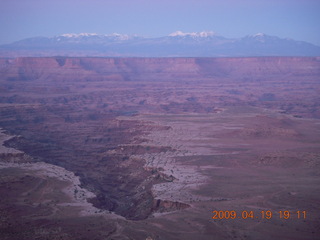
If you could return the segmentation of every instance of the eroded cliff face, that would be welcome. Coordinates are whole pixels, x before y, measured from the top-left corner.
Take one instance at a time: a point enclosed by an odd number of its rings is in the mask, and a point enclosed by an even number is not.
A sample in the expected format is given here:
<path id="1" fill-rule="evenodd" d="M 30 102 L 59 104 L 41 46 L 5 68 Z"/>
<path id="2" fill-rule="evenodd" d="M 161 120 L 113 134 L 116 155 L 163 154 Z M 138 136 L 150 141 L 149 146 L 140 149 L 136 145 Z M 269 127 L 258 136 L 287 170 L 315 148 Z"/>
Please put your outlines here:
<path id="1" fill-rule="evenodd" d="M 143 154 L 175 152 L 174 148 L 169 146 L 157 147 L 149 144 L 145 137 L 149 132 L 159 130 L 165 131 L 168 127 L 145 121 L 130 120 L 126 117 L 152 113 L 167 114 L 192 113 L 218 113 L 231 106 L 252 106 L 273 109 L 300 117 L 320 117 L 319 92 L 320 58 L 283 58 L 279 57 L 261 58 L 73 58 L 52 57 L 48 58 L 32 58 L 0 59 L 0 126 L 12 134 L 20 135 L 5 144 L 22 150 L 37 161 L 42 161 L 63 167 L 79 176 L 83 186 L 95 193 L 97 198 L 90 200 L 95 206 L 115 212 L 130 219 L 142 219 L 147 217 L 154 211 L 163 211 L 186 208 L 185 203 L 171 202 L 161 198 L 160 202 L 153 199 L 151 188 L 156 183 L 175 180 L 161 173 L 157 170 L 145 168 Z"/>
<path id="2" fill-rule="evenodd" d="M 41 78 L 44 79 L 50 77 L 54 79 L 73 77 L 79 77 L 79 79 L 93 78 L 98 77 L 103 79 L 116 80 L 115 76 L 122 80 L 129 80 L 138 77 L 140 79 L 153 80 L 157 77 L 179 77 L 191 78 L 198 77 L 217 77 L 248 78 L 252 77 L 277 76 L 285 74 L 294 76 L 299 75 L 314 75 L 320 73 L 319 67 L 320 57 L 278 57 L 224 58 L 71 58 L 61 57 L 33 58 L 29 58 L 3 59 L 0 60 L 0 67 L 1 75 L 9 80 L 32 80 Z M 161 81 L 166 81 L 162 78 Z"/>
<path id="3" fill-rule="evenodd" d="M 71 101 L 81 105 L 93 103 L 104 109 L 108 107 L 118 113 L 133 114 L 137 112 L 159 111 L 166 112 L 216 112 L 218 106 L 238 105 L 263 106 L 267 108 L 276 108 L 284 112 L 306 117 L 320 117 L 317 101 L 318 78 L 320 74 L 320 57 L 270 57 L 248 58 L 74 58 L 52 57 L 50 58 L 32 58 L 0 59 L 1 84 L 0 89 L 3 93 L 9 90 L 6 94 L 0 94 L 1 102 L 30 103 L 37 103 L 64 104 Z M 300 89 L 314 88 L 306 96 Z M 14 94 L 15 90 L 24 92 L 24 94 Z M 198 94 L 200 90 L 203 94 Z"/>

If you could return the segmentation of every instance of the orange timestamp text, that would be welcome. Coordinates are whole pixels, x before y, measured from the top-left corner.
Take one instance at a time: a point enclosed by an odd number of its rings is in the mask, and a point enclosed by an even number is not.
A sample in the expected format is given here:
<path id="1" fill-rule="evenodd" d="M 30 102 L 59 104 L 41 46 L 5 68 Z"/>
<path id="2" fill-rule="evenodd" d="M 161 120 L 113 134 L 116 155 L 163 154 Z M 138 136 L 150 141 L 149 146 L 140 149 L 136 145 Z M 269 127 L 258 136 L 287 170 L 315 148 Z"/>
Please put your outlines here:
<path id="1" fill-rule="evenodd" d="M 212 219 L 218 219 L 216 220 L 226 219 L 271 219 L 276 217 L 282 219 L 306 219 L 307 217 L 307 212 L 305 211 L 273 211 L 269 210 L 257 211 L 233 211 L 235 210 L 227 211 L 229 210 L 223 211 L 219 211 L 216 210 L 212 211 Z"/>

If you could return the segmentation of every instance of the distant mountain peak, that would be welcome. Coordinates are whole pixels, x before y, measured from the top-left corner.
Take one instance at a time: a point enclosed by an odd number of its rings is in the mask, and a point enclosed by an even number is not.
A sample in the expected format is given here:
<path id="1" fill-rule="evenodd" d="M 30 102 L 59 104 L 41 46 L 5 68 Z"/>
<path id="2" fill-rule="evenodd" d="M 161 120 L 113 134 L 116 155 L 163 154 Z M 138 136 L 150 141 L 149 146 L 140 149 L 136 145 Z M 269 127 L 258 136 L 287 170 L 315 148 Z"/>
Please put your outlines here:
<path id="1" fill-rule="evenodd" d="M 78 33 L 80 34 L 72 33 L 67 33 L 54 37 L 57 38 L 62 38 L 60 37 L 71 39 L 88 38 L 92 37 L 105 38 L 112 38 L 118 40 L 129 40 L 130 38 L 139 37 L 136 35 L 132 35 L 132 36 L 125 34 L 114 33 L 110 34 L 106 34 L 88 33 Z"/>
<path id="2" fill-rule="evenodd" d="M 245 36 L 245 38 L 257 39 L 257 40 L 261 39 L 270 38 L 279 38 L 279 37 L 268 35 L 264 33 L 258 33 L 254 34 Z"/>
<path id="3" fill-rule="evenodd" d="M 264 37 L 267 35 L 263 33 L 257 33 L 251 36 L 256 37 Z"/>
<path id="4" fill-rule="evenodd" d="M 257 42 L 263 43 L 273 41 L 277 41 L 282 40 L 282 39 L 276 36 L 266 35 L 268 34 L 262 33 L 255 33 L 257 34 L 248 35 L 242 39 L 247 40 Z"/>
<path id="5" fill-rule="evenodd" d="M 210 31 L 194 32 L 187 32 L 177 31 L 175 32 L 174 32 L 168 35 L 168 36 L 173 37 L 205 37 L 203 38 L 207 37 L 211 37 L 217 34 L 213 33 L 215 32 Z"/>
<path id="6" fill-rule="evenodd" d="M 60 36 L 68 38 L 74 38 L 81 37 L 85 37 L 98 36 L 98 34 L 96 33 L 82 33 L 78 34 L 72 33 L 68 33 L 64 34 L 60 35 Z"/>

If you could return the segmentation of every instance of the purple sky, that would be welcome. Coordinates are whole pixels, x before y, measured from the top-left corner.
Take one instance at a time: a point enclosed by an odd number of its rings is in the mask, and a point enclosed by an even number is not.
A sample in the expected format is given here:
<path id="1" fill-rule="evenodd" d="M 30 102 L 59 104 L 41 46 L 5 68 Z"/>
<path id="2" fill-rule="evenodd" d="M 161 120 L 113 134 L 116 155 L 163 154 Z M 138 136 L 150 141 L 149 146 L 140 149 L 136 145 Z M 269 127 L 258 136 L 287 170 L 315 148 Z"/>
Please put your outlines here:
<path id="1" fill-rule="evenodd" d="M 85 32 L 89 33 L 110 34 L 115 32 L 125 34 L 136 34 L 149 37 L 154 37 L 167 35 L 178 30 L 185 32 L 213 31 L 220 35 L 227 37 L 240 37 L 261 32 L 267 34 L 307 41 L 315 44 L 320 45 L 320 0 L 0 0 L 0 27 L 1 31 L 0 44 L 7 43 L 29 37 L 40 36 L 53 36 L 65 33 L 80 33 Z"/>

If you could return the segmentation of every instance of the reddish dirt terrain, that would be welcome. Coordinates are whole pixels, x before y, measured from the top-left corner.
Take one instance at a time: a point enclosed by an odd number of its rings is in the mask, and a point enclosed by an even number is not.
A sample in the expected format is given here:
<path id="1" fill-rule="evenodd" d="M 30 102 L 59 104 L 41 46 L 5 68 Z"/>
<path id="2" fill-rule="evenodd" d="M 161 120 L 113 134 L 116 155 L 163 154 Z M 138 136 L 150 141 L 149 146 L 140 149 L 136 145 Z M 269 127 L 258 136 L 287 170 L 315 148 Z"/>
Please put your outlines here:
<path id="1" fill-rule="evenodd" d="M 0 59 L 0 127 L 4 130 L 0 135 L 0 192 L 3 197 L 0 202 L 0 239 L 319 239 L 320 235 L 320 58 L 261 57 L 257 58 L 73 58 L 51 57 L 47 58 L 32 58 Z M 224 216 L 233 210 L 234 219 Z"/>

